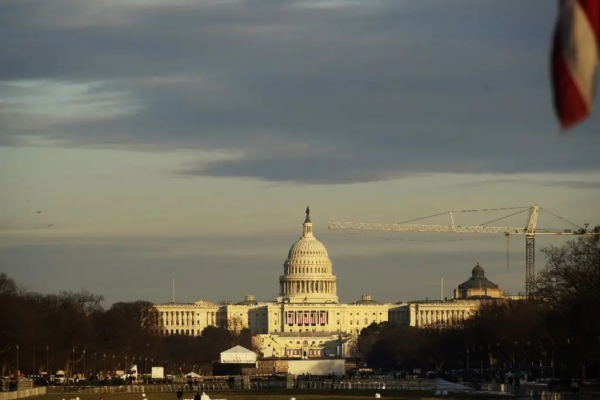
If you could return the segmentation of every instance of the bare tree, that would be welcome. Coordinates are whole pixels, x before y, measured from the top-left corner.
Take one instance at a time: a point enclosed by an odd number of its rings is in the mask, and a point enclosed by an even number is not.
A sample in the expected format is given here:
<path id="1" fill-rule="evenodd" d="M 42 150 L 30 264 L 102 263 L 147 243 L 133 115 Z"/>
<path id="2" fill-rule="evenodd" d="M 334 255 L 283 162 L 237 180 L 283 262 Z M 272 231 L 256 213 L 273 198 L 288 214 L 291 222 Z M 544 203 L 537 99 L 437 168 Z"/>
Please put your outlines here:
<path id="1" fill-rule="evenodd" d="M 6 274 L 2 272 L 1 274 L 0 272 L 0 294 L 7 295 L 16 295 L 18 292 L 18 288 L 14 280 L 11 278 Z"/>
<path id="2" fill-rule="evenodd" d="M 79 292 L 67 291 L 59 291 L 58 297 L 64 302 L 68 302 L 75 305 L 77 307 L 82 310 L 88 315 L 92 313 L 101 309 L 101 304 L 104 300 L 104 296 L 100 295 L 94 294 L 83 288 Z"/>
<path id="3" fill-rule="evenodd" d="M 561 247 L 550 246 L 541 250 L 548 258 L 546 266 L 538 275 L 536 281 L 536 295 L 543 301 L 555 308 L 569 310 L 577 303 L 593 299 L 597 305 L 597 299 L 600 298 L 600 242 L 591 236 L 570 241 Z"/>
<path id="4" fill-rule="evenodd" d="M 239 345 L 243 330 L 247 328 L 243 320 L 240 316 L 233 316 L 230 318 L 228 318 L 227 325 L 227 329 L 229 330 L 231 341 L 231 345 L 234 346 Z"/>
<path id="5" fill-rule="evenodd" d="M 560 343 L 564 353 L 573 355 L 569 359 L 574 360 L 572 366 L 579 374 L 584 375 L 584 367 L 591 355 L 599 356 L 600 327 L 600 242 L 597 237 L 589 236 L 570 241 L 559 247 L 551 246 L 541 250 L 549 258 L 544 269 L 540 271 L 536 279 L 536 295 L 539 301 L 550 306 L 551 310 L 548 320 L 548 327 L 553 333 L 552 343 Z M 599 232 L 599 227 L 595 227 L 595 231 Z"/>

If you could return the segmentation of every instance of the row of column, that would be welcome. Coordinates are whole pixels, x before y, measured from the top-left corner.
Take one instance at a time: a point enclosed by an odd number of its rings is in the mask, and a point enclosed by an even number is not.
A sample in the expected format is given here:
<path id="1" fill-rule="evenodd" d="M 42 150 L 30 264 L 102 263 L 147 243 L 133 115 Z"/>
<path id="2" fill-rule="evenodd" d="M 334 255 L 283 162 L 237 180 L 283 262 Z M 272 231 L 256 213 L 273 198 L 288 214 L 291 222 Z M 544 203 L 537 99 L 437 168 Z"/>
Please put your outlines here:
<path id="1" fill-rule="evenodd" d="M 439 322 L 448 324 L 462 320 L 468 318 L 468 311 L 462 310 L 425 310 L 417 312 L 417 326 L 421 326 L 439 323 Z"/>
<path id="2" fill-rule="evenodd" d="M 329 281 L 290 281 L 286 282 L 280 282 L 280 291 L 282 295 L 286 294 L 307 293 L 336 293 L 337 287 L 337 283 Z"/>
<path id="3" fill-rule="evenodd" d="M 300 274 L 315 273 L 319 273 L 324 274 L 329 273 L 328 268 L 329 267 L 323 266 L 290 266 L 289 269 L 289 274 Z"/>
<path id="4" fill-rule="evenodd" d="M 192 336 L 196 336 L 201 334 L 201 331 L 192 329 L 191 330 L 187 329 L 166 329 L 164 332 L 165 335 L 181 335 Z"/>
<path id="5" fill-rule="evenodd" d="M 161 320 L 163 326 L 180 326 L 193 326 L 200 323 L 201 319 L 201 314 L 196 319 L 196 313 L 193 311 L 169 311 L 167 312 L 160 312 L 160 316 Z M 216 321 L 215 318 L 217 313 L 213 312 L 206 312 L 206 325 L 215 325 Z"/>

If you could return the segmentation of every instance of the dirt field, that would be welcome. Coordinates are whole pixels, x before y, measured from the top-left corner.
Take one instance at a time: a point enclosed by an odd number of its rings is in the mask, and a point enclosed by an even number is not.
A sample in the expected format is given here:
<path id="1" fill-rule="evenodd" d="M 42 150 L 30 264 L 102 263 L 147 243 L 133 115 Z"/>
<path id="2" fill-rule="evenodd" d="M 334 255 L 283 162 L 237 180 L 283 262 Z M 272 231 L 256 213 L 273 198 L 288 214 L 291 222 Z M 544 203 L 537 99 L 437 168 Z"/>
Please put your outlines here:
<path id="1" fill-rule="evenodd" d="M 214 400 L 222 399 L 233 400 L 287 400 L 292 397 L 298 400 L 359 400 L 374 399 L 378 390 L 337 390 L 333 391 L 317 390 L 261 390 L 219 391 L 207 391 L 206 393 Z M 53 394 L 44 396 L 44 400 L 74 400 L 77 396 L 81 400 L 98 400 L 102 397 L 106 400 L 142 400 L 141 393 L 117 393 L 113 394 Z M 434 399 L 433 391 L 397 391 L 385 390 L 380 392 L 382 400 Z M 500 398 L 505 396 L 460 393 L 453 393 L 444 398 L 449 400 L 456 399 L 478 399 L 483 400 Z M 175 393 L 147 393 L 146 400 L 177 400 Z M 182 399 L 191 399 L 195 394 L 191 392 L 185 392 Z"/>

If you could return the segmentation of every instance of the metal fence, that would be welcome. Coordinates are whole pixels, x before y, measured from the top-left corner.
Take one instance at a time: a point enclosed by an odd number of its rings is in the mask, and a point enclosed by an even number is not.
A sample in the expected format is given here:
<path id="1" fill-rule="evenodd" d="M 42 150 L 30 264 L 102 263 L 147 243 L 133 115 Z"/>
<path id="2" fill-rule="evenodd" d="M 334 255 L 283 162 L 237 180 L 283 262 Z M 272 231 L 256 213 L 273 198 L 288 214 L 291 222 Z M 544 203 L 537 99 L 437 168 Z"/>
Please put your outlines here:
<path id="1" fill-rule="evenodd" d="M 193 384 L 171 384 L 105 386 L 56 386 L 47 388 L 47 394 L 96 394 L 119 393 L 144 393 L 167 392 L 175 392 L 180 389 L 186 392 L 232 390 L 241 388 L 233 382 L 200 382 Z M 433 382 L 411 383 L 388 382 L 350 381 L 337 382 L 325 381 L 308 381 L 294 380 L 293 389 L 334 390 L 425 390 L 429 389 L 456 390 L 461 390 L 462 388 L 453 384 L 445 384 Z M 285 389 L 289 387 L 287 381 L 251 381 L 242 385 L 244 389 L 264 390 L 273 389 Z"/>
<path id="2" fill-rule="evenodd" d="M 593 400 L 600 399 L 600 393 L 588 391 L 584 388 L 582 393 L 578 392 L 563 391 L 561 392 L 551 392 L 544 386 L 530 386 L 528 385 L 518 386 L 506 384 L 484 383 L 482 386 L 483 391 L 500 392 L 506 393 L 519 400 L 523 399 L 538 400 Z"/>

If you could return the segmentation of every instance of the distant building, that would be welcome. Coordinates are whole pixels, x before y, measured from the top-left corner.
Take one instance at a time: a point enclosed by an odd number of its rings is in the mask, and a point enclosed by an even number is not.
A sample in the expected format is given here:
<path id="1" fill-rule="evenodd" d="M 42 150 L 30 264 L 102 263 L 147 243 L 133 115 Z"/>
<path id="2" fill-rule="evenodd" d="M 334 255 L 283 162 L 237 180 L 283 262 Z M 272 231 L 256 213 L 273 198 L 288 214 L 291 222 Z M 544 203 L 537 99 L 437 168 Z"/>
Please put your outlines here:
<path id="1" fill-rule="evenodd" d="M 509 295 L 505 294 L 504 298 L 507 300 L 526 300 L 527 298 L 527 296 L 523 294 L 515 295 Z"/>
<path id="2" fill-rule="evenodd" d="M 488 280 L 485 276 L 485 271 L 477 261 L 477 265 L 473 268 L 471 277 L 466 281 L 459 285 L 457 289 L 454 290 L 454 299 L 473 299 L 480 298 L 478 299 L 490 298 L 495 299 L 504 297 L 503 291 L 499 287 L 498 285 Z"/>
<path id="3" fill-rule="evenodd" d="M 208 326 L 219 326 L 234 330 L 249 329 L 258 336 L 257 344 L 265 357 L 294 358 L 346 357 L 352 355 L 356 337 L 362 329 L 372 324 L 388 321 L 420 327 L 436 324 L 450 324 L 470 317 L 484 299 L 495 298 L 503 292 L 494 284 L 486 280 L 482 269 L 478 264 L 473 270 L 472 277 L 455 290 L 455 299 L 444 301 L 426 301 L 391 304 L 378 302 L 369 295 L 362 295 L 361 299 L 349 304 L 340 303 L 337 294 L 337 281 L 326 247 L 313 235 L 313 225 L 307 208 L 302 237 L 291 246 L 283 266 L 283 273 L 279 278 L 279 295 L 275 301 L 258 301 L 254 295 L 246 295 L 244 301 L 236 303 L 222 302 L 218 304 L 202 301 L 187 304 L 173 303 L 154 305 L 159 313 L 162 332 L 167 335 L 178 334 L 197 336 Z"/>

